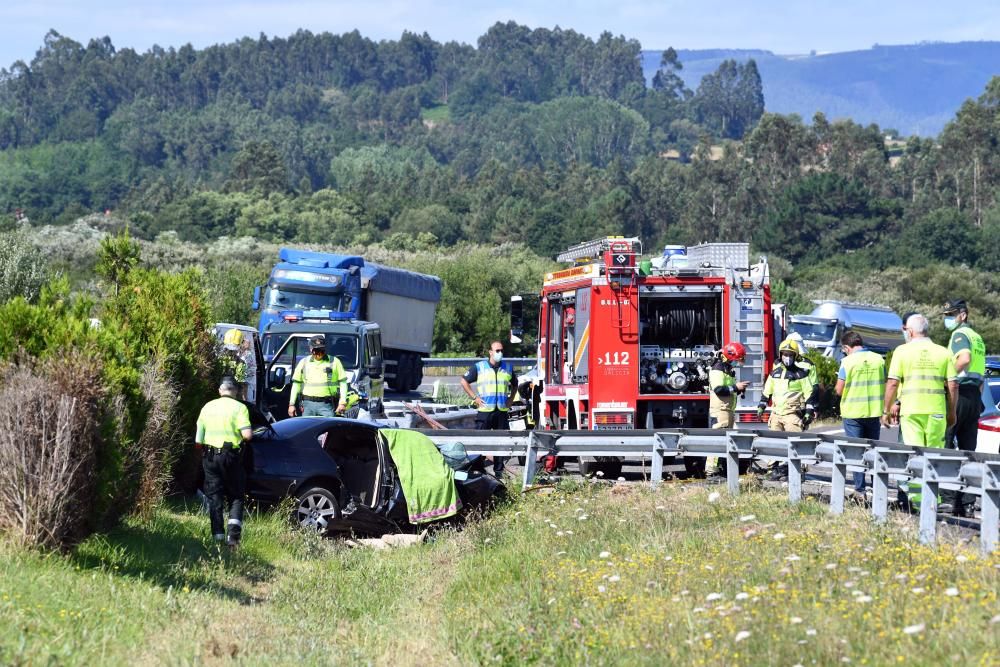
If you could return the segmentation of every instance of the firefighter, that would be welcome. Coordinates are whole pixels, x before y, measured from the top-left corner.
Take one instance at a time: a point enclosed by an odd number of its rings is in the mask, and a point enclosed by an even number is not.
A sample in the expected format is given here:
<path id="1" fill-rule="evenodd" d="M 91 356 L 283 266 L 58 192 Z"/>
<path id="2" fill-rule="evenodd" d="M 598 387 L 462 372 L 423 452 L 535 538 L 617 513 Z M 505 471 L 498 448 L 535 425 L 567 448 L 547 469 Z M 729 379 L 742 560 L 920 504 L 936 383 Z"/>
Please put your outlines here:
<path id="1" fill-rule="evenodd" d="M 204 448 L 203 456 L 204 488 L 208 501 L 212 535 L 216 542 L 226 541 L 232 549 L 239 545 L 242 535 L 242 521 L 246 476 L 242 455 L 244 446 L 252 437 L 248 408 L 237 399 L 238 387 L 233 378 L 225 377 L 218 388 L 220 398 L 211 401 L 203 407 L 198 417 L 195 441 Z M 224 497 L 229 497 L 231 503 L 227 530 L 223 523 Z"/>
<path id="2" fill-rule="evenodd" d="M 746 355 L 746 347 L 738 342 L 730 342 L 723 347 L 709 373 L 710 418 L 714 429 L 729 429 L 734 428 L 737 397 L 743 395 L 750 383 L 746 381 L 737 382 L 735 369 L 742 365 Z M 710 457 L 706 465 L 712 474 L 725 474 L 724 462 L 720 467 L 718 458 Z"/>
<path id="3" fill-rule="evenodd" d="M 292 387 L 289 402 L 288 415 L 293 418 L 300 411 L 302 416 L 317 416 L 330 417 L 343 414 L 347 406 L 348 387 L 347 376 L 340 360 L 335 356 L 331 357 L 327 356 L 325 337 L 319 334 L 310 338 L 309 345 L 311 355 L 302 359 L 296 366 L 292 378 Z M 301 408 L 296 404 L 301 396 Z"/>
<path id="4" fill-rule="evenodd" d="M 914 314 L 904 323 L 908 342 L 894 349 L 890 364 L 883 405 L 882 426 L 891 427 L 891 411 L 898 392 L 900 403 L 898 421 L 904 444 L 922 447 L 944 448 L 946 429 L 955 423 L 958 391 L 957 373 L 951 353 L 945 348 L 934 343 L 927 335 L 929 324 L 927 318 L 921 314 Z M 919 505 L 921 498 L 919 482 L 909 482 L 908 501 L 914 506 Z"/>
<path id="5" fill-rule="evenodd" d="M 767 378 L 757 412 L 759 418 L 763 414 L 770 398 L 772 402 L 772 412 L 768 422 L 769 429 L 778 431 L 801 432 L 814 420 L 816 413 L 817 386 L 809 379 L 809 370 L 798 364 L 801 360 L 794 341 L 784 341 L 779 348 L 779 362 Z"/>
<path id="6" fill-rule="evenodd" d="M 476 421 L 477 430 L 509 430 L 508 414 L 517 386 L 517 379 L 512 366 L 509 362 L 503 362 L 503 343 L 495 339 L 490 345 L 488 358 L 478 362 L 470 368 L 460 381 L 464 391 L 473 400 L 479 411 Z M 493 473 L 498 477 L 503 473 L 506 457 L 493 456 Z M 471 386 L 475 382 L 475 390 Z"/>
<path id="7" fill-rule="evenodd" d="M 818 386 L 818 372 L 815 365 L 805 357 L 806 349 L 802 336 L 797 332 L 793 332 L 788 335 L 783 343 L 790 343 L 795 350 L 798 357 L 796 364 L 809 372 L 810 380 L 814 385 Z"/>
<path id="8" fill-rule="evenodd" d="M 238 329 L 228 329 L 223 338 L 224 349 L 220 362 L 223 376 L 228 376 L 233 378 L 238 385 L 238 400 L 245 400 L 248 378 L 248 365 L 241 355 L 241 348 L 244 341 L 243 332 Z"/>
<path id="9" fill-rule="evenodd" d="M 949 347 L 957 373 L 958 395 L 956 409 L 956 421 L 946 434 L 946 447 L 967 451 L 975 451 L 977 445 L 979 416 L 984 408 L 981 395 L 985 372 L 985 344 L 982 338 L 968 323 L 968 308 L 965 300 L 953 300 L 946 304 L 943 311 L 945 327 L 951 332 Z M 945 501 L 953 500 L 953 515 L 965 516 L 966 501 L 974 502 L 974 496 L 957 492 L 946 492 Z"/>

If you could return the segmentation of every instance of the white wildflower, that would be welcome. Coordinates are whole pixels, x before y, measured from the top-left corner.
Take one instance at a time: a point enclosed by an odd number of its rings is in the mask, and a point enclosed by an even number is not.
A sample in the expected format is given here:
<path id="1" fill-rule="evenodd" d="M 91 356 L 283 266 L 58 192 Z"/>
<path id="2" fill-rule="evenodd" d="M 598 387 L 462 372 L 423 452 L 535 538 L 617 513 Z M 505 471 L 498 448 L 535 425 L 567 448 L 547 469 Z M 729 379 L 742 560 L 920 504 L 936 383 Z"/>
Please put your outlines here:
<path id="1" fill-rule="evenodd" d="M 706 601 L 715 601 L 720 600 L 724 598 L 723 594 L 719 593 L 712 593 L 706 596 Z"/>
<path id="2" fill-rule="evenodd" d="M 793 624 L 799 624 L 803 622 L 803 619 L 799 617 L 792 617 L 788 620 Z"/>
<path id="3" fill-rule="evenodd" d="M 588 516 L 586 514 L 582 514 L 578 517 L 578 521 L 583 521 L 587 520 Z"/>
<path id="4" fill-rule="evenodd" d="M 959 594 L 959 590 L 955 587 L 949 587 L 944 591 L 945 595 L 951 597 L 958 596 Z"/>
<path id="5" fill-rule="evenodd" d="M 817 636 L 817 632 L 814 628 L 810 628 L 806 630 L 806 635 L 809 636 Z"/>
<path id="6" fill-rule="evenodd" d="M 785 538 L 784 534 L 779 532 L 774 534 L 773 537 L 774 540 L 781 540 Z"/>
<path id="7" fill-rule="evenodd" d="M 547 602 L 547 605 L 551 605 L 555 603 L 556 602 L 556 598 L 552 597 L 554 598 L 550 598 Z"/>
<path id="8" fill-rule="evenodd" d="M 792 562 L 801 560 L 801 558 L 797 555 L 793 554 L 786 557 L 785 560 L 788 561 Z"/>
<path id="9" fill-rule="evenodd" d="M 903 633 L 909 635 L 921 633 L 925 630 L 925 624 L 921 623 L 914 625 L 908 626 L 903 629 Z"/>
<path id="10" fill-rule="evenodd" d="M 872 601 L 874 599 L 870 596 L 866 595 L 861 595 L 856 598 L 857 603 L 867 603 Z"/>
<path id="11" fill-rule="evenodd" d="M 605 593 L 606 591 L 606 587 L 602 585 L 601 585 L 596 589 L 601 593 Z"/>
<path id="12" fill-rule="evenodd" d="M 751 514 L 747 514 L 749 515 L 745 515 L 741 516 L 739 520 L 742 522 L 746 522 L 755 520 L 756 519 L 755 515 Z"/>
<path id="13" fill-rule="evenodd" d="M 708 497 L 708 501 L 709 503 L 713 503 L 717 502 L 720 498 L 721 496 L 719 492 L 711 492 Z"/>
<path id="14" fill-rule="evenodd" d="M 734 638 L 734 641 L 737 642 L 743 641 L 751 636 L 751 632 L 744 630 L 737 632 Z"/>
<path id="15" fill-rule="evenodd" d="M 613 575 L 608 578 L 609 582 L 613 583 L 617 582 L 621 579 L 619 575 Z"/>
<path id="16" fill-rule="evenodd" d="M 925 589 L 922 587 L 915 587 L 911 589 L 911 592 L 915 594 L 921 594 L 925 592 Z"/>
<path id="17" fill-rule="evenodd" d="M 957 562 L 962 563 L 966 562 L 969 560 L 967 556 L 963 555 L 959 555 L 955 558 Z"/>
<path id="18" fill-rule="evenodd" d="M 600 559 L 605 559 L 610 558 L 611 554 L 609 551 L 602 551 L 598 554 Z"/>
<path id="19" fill-rule="evenodd" d="M 735 599 L 738 600 L 745 600 L 749 598 L 750 597 L 748 593 L 744 592 L 739 592 L 741 593 L 736 594 Z"/>

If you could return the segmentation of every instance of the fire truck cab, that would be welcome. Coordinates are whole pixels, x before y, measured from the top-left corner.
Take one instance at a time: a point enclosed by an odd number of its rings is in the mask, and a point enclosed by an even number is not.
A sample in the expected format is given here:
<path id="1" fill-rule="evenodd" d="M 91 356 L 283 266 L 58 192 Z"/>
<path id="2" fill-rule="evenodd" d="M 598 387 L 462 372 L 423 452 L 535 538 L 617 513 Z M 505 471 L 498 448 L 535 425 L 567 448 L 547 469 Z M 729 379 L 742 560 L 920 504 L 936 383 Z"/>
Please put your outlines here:
<path id="1" fill-rule="evenodd" d="M 636 238 L 609 237 L 573 246 L 557 257 L 573 266 L 545 275 L 540 299 L 538 360 L 542 386 L 539 408 L 541 425 L 557 429 L 623 430 L 648 428 L 709 427 L 709 371 L 723 345 L 736 340 L 748 349 L 744 365 L 737 370 L 737 380 L 747 380 L 751 384 L 736 406 L 738 422 L 753 422 L 766 373 L 774 361 L 774 343 L 768 265 L 764 258 L 751 265 L 748 243 L 710 243 L 690 247 L 668 246 L 663 256 L 643 260 L 641 242 Z"/>

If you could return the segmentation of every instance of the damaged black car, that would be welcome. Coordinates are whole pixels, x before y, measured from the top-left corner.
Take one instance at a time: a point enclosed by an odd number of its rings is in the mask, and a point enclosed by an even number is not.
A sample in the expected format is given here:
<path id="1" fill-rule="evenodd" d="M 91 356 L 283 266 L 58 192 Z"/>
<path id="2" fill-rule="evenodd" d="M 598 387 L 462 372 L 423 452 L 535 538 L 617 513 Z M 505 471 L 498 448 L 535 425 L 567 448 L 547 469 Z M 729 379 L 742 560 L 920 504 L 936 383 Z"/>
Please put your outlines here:
<path id="1" fill-rule="evenodd" d="M 473 511 L 484 510 L 505 496 L 504 484 L 485 472 L 483 457 L 466 455 L 464 448 L 438 449 L 431 440 L 419 432 L 346 419 L 303 417 L 285 420 L 256 430 L 249 450 L 247 491 L 250 497 L 265 504 L 277 503 L 289 497 L 296 499 L 292 519 L 302 526 L 325 534 L 344 533 L 375 535 L 412 530 L 416 526 L 458 519 Z"/>

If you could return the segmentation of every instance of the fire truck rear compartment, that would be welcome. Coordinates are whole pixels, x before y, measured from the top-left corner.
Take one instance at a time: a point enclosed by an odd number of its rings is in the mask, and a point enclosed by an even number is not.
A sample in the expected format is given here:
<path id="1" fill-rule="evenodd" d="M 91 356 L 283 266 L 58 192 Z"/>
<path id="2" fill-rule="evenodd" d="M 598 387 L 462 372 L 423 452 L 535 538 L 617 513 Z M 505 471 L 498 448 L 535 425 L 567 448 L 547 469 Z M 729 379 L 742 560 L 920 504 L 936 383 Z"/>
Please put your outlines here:
<path id="1" fill-rule="evenodd" d="M 702 394 L 707 391 L 709 370 L 722 341 L 722 316 L 721 293 L 683 296 L 674 292 L 661 295 L 644 295 L 639 305 L 640 331 L 640 394 Z"/>

